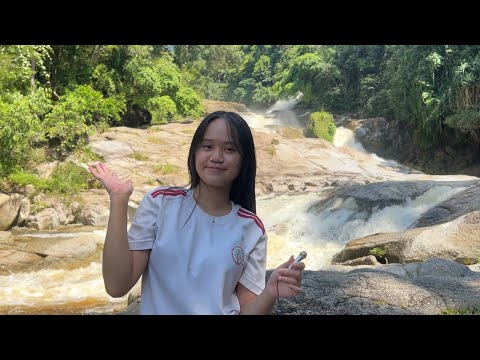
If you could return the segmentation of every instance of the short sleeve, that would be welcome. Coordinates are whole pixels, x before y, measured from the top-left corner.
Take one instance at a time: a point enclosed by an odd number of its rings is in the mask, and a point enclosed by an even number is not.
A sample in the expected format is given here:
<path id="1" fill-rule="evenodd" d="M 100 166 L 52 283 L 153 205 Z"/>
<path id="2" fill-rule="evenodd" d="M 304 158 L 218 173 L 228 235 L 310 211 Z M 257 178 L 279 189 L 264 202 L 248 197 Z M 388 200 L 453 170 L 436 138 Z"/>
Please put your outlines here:
<path id="1" fill-rule="evenodd" d="M 265 287 L 266 267 L 267 245 L 267 234 L 261 236 L 253 250 L 249 255 L 247 260 L 247 264 L 240 278 L 239 282 L 251 291 L 257 295 L 261 293 Z"/>
<path id="2" fill-rule="evenodd" d="M 128 232 L 128 241 L 130 250 L 147 250 L 152 248 L 155 239 L 157 226 L 156 224 L 160 207 L 159 200 L 151 196 L 149 192 L 142 200 L 137 209 Z"/>

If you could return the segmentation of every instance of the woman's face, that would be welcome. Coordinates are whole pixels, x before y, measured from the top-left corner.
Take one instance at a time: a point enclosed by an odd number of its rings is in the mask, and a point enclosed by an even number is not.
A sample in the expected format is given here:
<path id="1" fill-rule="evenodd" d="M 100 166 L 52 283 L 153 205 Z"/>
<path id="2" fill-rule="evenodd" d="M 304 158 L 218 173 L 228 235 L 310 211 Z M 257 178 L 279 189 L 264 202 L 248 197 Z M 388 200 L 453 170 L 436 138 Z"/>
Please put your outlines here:
<path id="1" fill-rule="evenodd" d="M 195 166 L 198 174 L 204 183 L 211 187 L 224 188 L 230 189 L 232 182 L 237 178 L 240 173 L 242 160 L 239 152 L 229 134 L 226 122 L 223 118 L 217 118 L 209 124 L 205 132 L 204 137 L 200 145 L 195 154 Z"/>

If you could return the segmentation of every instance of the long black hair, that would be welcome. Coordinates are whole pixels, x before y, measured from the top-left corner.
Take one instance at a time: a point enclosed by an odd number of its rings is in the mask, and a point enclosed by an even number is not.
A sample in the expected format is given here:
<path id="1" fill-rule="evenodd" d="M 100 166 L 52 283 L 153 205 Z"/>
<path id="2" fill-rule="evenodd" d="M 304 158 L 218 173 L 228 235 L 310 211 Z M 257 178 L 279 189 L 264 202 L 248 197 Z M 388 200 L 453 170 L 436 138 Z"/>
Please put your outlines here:
<path id="1" fill-rule="evenodd" d="M 230 192 L 230 200 L 248 210 L 256 214 L 255 182 L 256 174 L 256 159 L 254 143 L 252 133 L 247 123 L 239 114 L 233 112 L 217 111 L 206 116 L 199 125 L 193 137 L 190 148 L 188 158 L 188 167 L 190 179 L 190 187 L 195 188 L 201 181 L 195 166 L 195 154 L 203 140 L 205 132 L 209 124 L 214 120 L 218 118 L 224 119 L 227 125 L 227 129 L 231 138 L 240 154 L 242 160 L 240 173 L 233 183 Z"/>

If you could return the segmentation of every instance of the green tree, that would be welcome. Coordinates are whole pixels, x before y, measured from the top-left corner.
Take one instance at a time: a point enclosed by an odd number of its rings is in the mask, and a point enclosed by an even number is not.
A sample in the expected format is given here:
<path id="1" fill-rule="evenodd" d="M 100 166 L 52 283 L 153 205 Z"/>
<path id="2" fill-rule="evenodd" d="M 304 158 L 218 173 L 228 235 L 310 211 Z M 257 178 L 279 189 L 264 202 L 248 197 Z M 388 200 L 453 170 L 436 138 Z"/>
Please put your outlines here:
<path id="1" fill-rule="evenodd" d="M 73 90 L 60 97 L 59 101 L 55 105 L 50 113 L 47 114 L 43 123 L 45 134 L 52 147 L 56 149 L 62 157 L 71 151 L 86 144 L 88 137 L 94 130 L 94 126 L 99 126 L 103 124 L 112 125 L 119 122 L 121 113 L 125 110 L 125 101 L 123 97 L 113 98 L 104 98 L 101 93 L 86 85 L 80 85 Z"/>
<path id="2" fill-rule="evenodd" d="M 0 102 L 0 178 L 8 175 L 16 169 L 25 165 L 29 158 L 33 147 L 43 140 L 43 133 L 40 120 L 50 110 L 51 106 L 49 100 L 50 95 L 46 89 L 38 87 L 35 91 L 25 95 L 16 92 L 4 95 Z"/>
<path id="3" fill-rule="evenodd" d="M 28 92 L 35 92 L 38 83 L 44 86 L 49 84 L 50 77 L 46 65 L 51 58 L 52 48 L 47 45 L 0 45 L 0 88 L 9 91 L 19 91 L 24 94 Z"/>
<path id="4" fill-rule="evenodd" d="M 339 70 L 333 63 L 333 57 L 336 51 L 331 47 L 322 47 L 313 53 L 306 53 L 294 59 L 285 77 L 282 82 L 282 94 L 293 96 L 299 92 L 303 93 L 303 100 L 308 106 L 312 107 L 330 109 L 335 107 L 336 98 L 341 94 L 342 78 Z"/>
<path id="5" fill-rule="evenodd" d="M 337 45 L 335 49 L 334 63 L 341 73 L 342 91 L 342 95 L 336 105 L 337 110 L 350 111 L 359 111 L 367 112 L 371 110 L 371 103 L 378 89 L 380 82 L 380 76 L 384 67 L 385 49 L 385 45 Z"/>
<path id="6" fill-rule="evenodd" d="M 243 54 L 239 45 L 176 45 L 174 48 L 175 62 L 179 67 L 186 80 L 187 84 L 194 89 L 203 97 L 215 100 L 224 99 L 228 80 L 237 70 L 241 63 Z"/>

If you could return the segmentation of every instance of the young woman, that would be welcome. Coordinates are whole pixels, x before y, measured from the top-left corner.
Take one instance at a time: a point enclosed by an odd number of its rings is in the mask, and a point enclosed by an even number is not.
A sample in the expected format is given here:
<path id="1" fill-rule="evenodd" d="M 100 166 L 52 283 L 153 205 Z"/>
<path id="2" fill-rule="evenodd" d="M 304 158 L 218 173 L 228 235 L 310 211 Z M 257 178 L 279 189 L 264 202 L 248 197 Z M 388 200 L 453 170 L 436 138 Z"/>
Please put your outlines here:
<path id="1" fill-rule="evenodd" d="M 128 293 L 142 275 L 140 314 L 270 314 L 278 297 L 292 298 L 302 292 L 300 285 L 302 272 L 305 266 L 302 262 L 294 262 L 293 256 L 273 272 L 265 285 L 267 237 L 262 221 L 256 214 L 255 185 L 256 161 L 253 137 L 249 126 L 241 116 L 232 112 L 217 111 L 207 116 L 198 127 L 193 137 L 188 158 L 190 188 L 158 187 L 146 194 L 139 206 L 127 233 L 127 211 L 129 198 L 133 191 L 133 185 L 130 180 L 123 182 L 103 162 L 89 168 L 92 175 L 103 183 L 110 196 L 110 214 L 103 254 L 103 277 L 108 294 L 114 297 L 121 297 Z"/>

